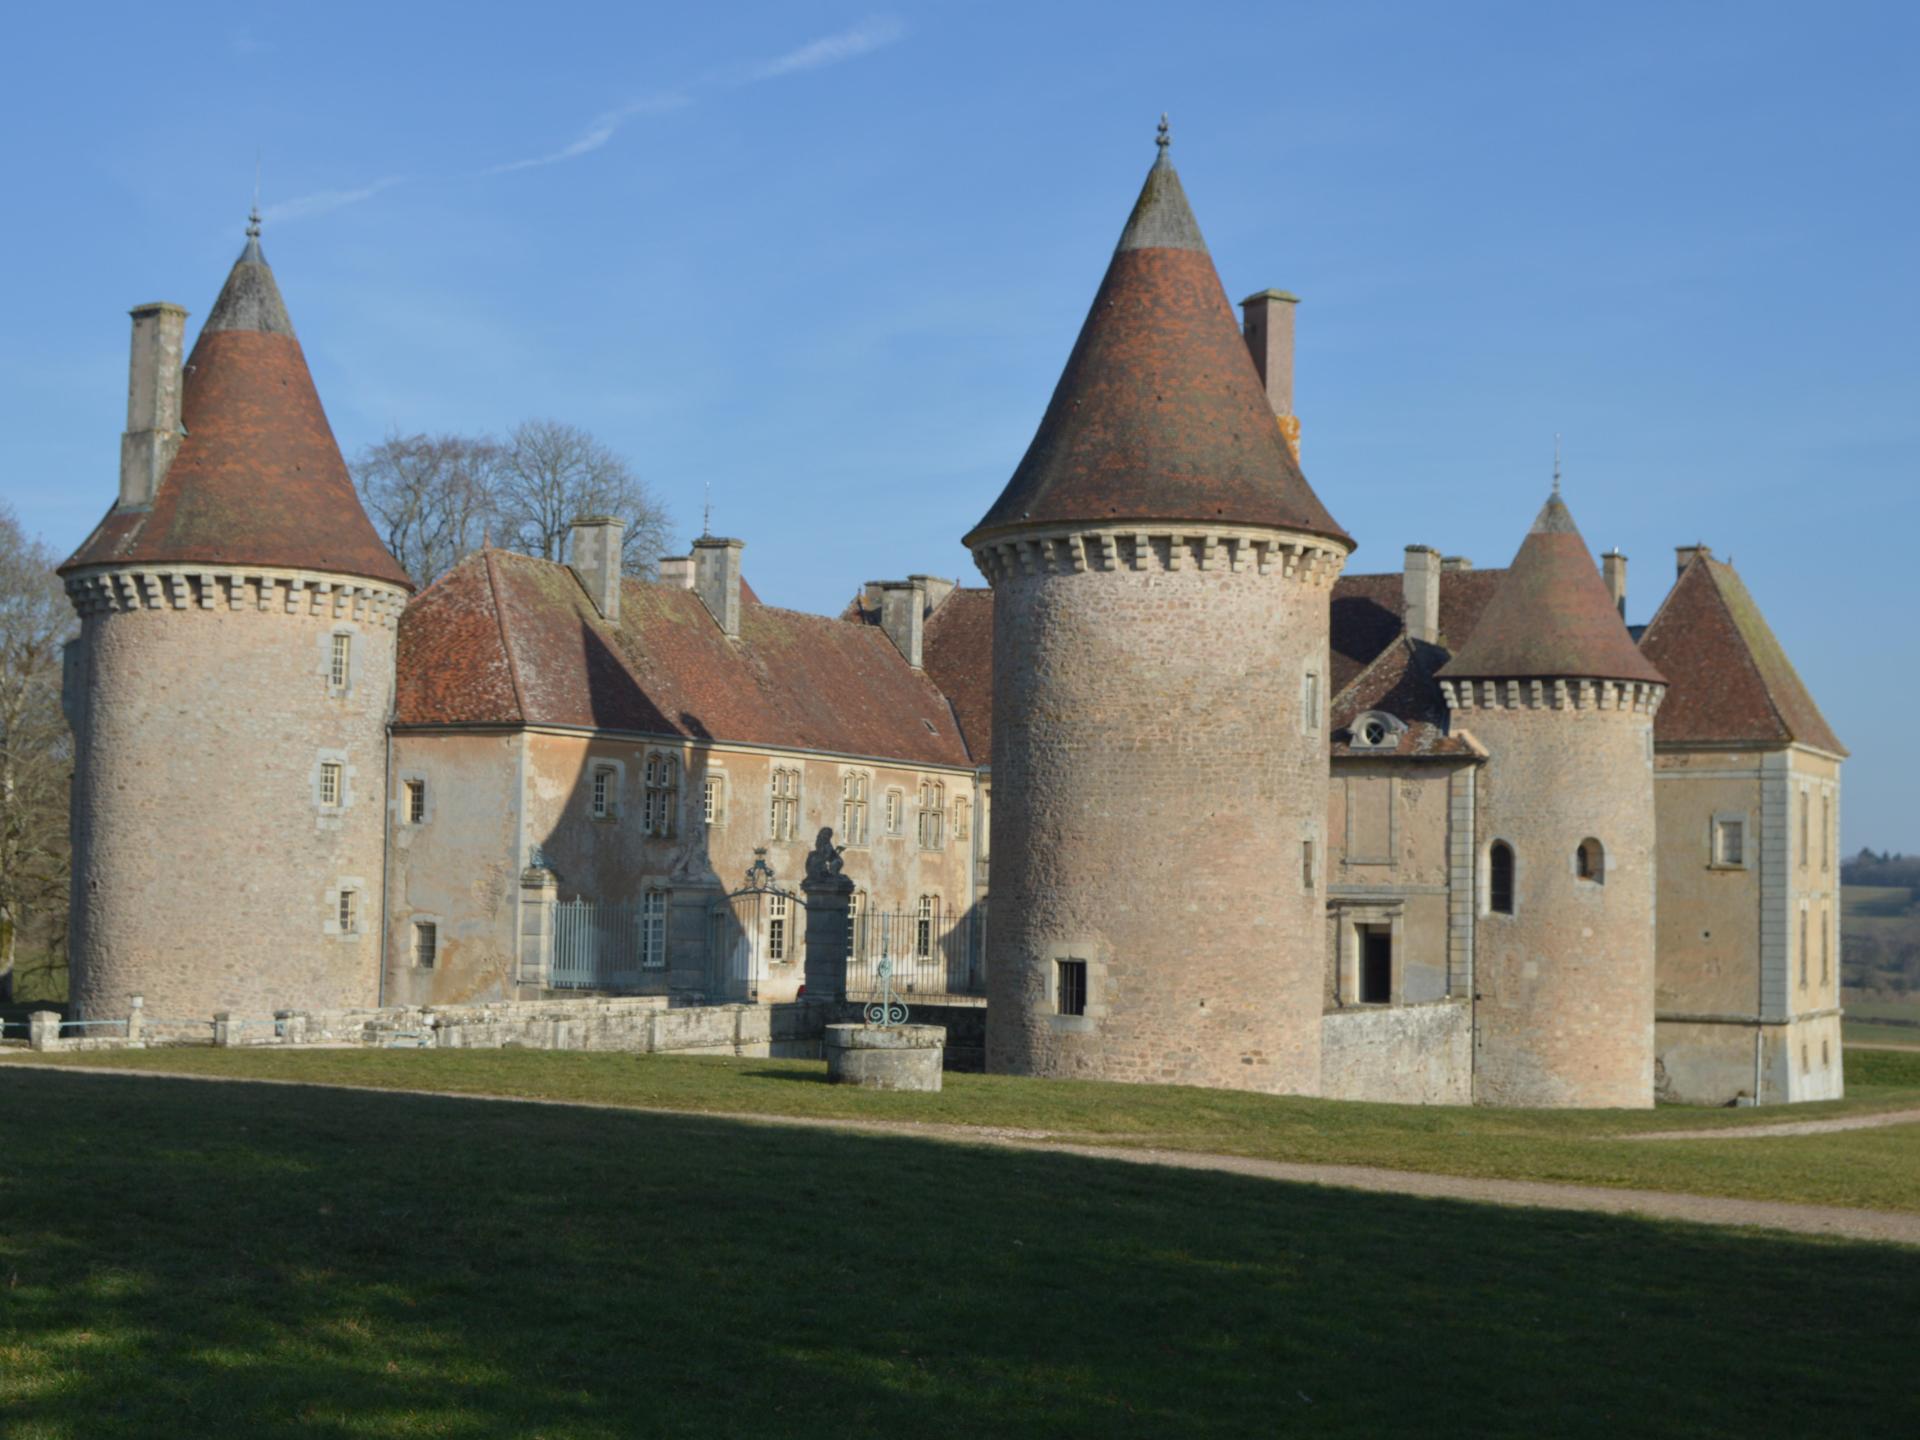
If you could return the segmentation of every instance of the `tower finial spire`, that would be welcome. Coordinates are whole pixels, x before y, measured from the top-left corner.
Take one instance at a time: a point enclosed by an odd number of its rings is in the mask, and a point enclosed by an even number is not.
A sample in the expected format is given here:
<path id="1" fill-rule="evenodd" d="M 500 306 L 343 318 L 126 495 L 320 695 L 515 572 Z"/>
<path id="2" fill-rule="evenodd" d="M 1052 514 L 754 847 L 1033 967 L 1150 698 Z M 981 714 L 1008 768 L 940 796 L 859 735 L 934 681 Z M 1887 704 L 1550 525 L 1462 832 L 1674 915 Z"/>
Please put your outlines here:
<path id="1" fill-rule="evenodd" d="M 256 170 L 252 201 L 246 233 L 248 240 L 258 240 L 261 231 L 260 196 L 261 172 L 261 157 L 257 150 L 256 155 Z"/>
<path id="2" fill-rule="evenodd" d="M 1156 142 L 1161 158 L 1166 158 L 1170 143 L 1170 131 L 1168 114 L 1164 111 L 1159 120 L 1157 129 Z"/>
<path id="3" fill-rule="evenodd" d="M 708 538 L 712 535 L 711 524 L 711 481 L 703 481 L 704 489 L 703 521 L 702 538 Z"/>
<path id="4" fill-rule="evenodd" d="M 1553 493 L 1557 498 L 1561 493 L 1561 436 L 1556 432 L 1555 441 L 1553 475 Z"/>

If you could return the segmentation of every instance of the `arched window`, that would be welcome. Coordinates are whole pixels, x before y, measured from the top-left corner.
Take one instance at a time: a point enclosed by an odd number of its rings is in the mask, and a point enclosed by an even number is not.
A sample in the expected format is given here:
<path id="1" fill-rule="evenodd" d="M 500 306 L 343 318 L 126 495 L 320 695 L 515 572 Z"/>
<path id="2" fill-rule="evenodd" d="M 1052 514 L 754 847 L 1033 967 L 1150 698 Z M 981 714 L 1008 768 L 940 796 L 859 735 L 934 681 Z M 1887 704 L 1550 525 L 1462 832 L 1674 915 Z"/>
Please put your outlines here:
<path id="1" fill-rule="evenodd" d="M 1597 839 L 1589 837 L 1581 842 L 1577 849 L 1575 857 L 1575 873 L 1578 878 L 1598 884 L 1604 883 L 1605 873 L 1604 849 Z"/>
<path id="2" fill-rule="evenodd" d="M 1512 914 L 1514 909 L 1514 854 L 1512 848 L 1504 841 L 1495 841 L 1489 853 L 1489 908 L 1492 913 Z"/>

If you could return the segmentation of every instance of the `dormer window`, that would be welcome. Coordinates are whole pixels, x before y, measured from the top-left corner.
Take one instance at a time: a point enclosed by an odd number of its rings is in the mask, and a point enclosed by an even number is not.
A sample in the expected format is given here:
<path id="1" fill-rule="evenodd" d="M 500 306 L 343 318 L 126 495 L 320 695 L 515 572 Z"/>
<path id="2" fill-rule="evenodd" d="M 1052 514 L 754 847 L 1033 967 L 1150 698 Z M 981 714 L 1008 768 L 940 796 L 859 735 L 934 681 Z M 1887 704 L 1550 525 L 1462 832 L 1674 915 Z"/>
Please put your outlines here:
<path id="1" fill-rule="evenodd" d="M 1370 710 L 1356 717 L 1349 727 L 1349 747 L 1353 750 L 1389 750 L 1397 748 L 1399 738 L 1408 728 L 1405 722 L 1384 711 Z"/>

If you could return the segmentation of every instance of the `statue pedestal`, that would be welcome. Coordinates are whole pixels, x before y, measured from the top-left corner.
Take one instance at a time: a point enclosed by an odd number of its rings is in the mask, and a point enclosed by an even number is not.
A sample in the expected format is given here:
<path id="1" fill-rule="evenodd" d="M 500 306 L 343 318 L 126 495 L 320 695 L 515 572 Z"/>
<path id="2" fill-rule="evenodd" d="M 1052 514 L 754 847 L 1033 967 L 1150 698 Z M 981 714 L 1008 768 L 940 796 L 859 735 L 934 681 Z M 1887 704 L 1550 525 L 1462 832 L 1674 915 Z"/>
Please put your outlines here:
<path id="1" fill-rule="evenodd" d="M 825 1051 L 830 1082 L 883 1090 L 938 1091 L 942 1089 L 942 1065 L 946 1036 L 945 1027 L 926 1025 L 879 1026 L 854 1024 L 840 1024 L 825 1026 Z"/>

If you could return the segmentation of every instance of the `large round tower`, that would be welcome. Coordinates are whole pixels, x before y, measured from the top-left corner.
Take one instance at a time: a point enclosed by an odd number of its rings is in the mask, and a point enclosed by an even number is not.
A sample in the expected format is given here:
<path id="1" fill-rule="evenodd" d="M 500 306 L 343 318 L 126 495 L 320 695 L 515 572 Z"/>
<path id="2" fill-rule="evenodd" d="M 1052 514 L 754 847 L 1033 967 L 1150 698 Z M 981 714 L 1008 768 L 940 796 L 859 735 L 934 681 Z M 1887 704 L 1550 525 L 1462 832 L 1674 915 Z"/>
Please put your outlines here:
<path id="1" fill-rule="evenodd" d="M 1279 428 L 1163 141 L 1033 443 L 1002 495 L 965 540 L 994 589 L 994 814 L 987 1063 L 993 1071 L 1305 1092 L 1318 1089 L 1325 935 L 1323 863 L 1328 770 L 1324 730 L 1330 586 L 1353 545 L 1311 490 Z"/>
<path id="2" fill-rule="evenodd" d="M 362 512 L 258 238 L 258 219 L 181 372 L 185 310 L 166 304 L 135 309 L 128 423 L 117 503 L 61 571 L 83 626 L 68 662 L 69 713 L 75 736 L 70 994 L 88 1017 L 122 1016 L 137 993 L 151 1016 L 202 1018 L 220 1010 L 262 1018 L 277 1008 L 361 1006 L 376 1003 L 394 623 L 411 585 Z"/>
<path id="3" fill-rule="evenodd" d="M 1475 963 L 1475 1099 L 1483 1103 L 1520 1106 L 1647 1107 L 1653 1103 L 1655 934 L 1655 824 L 1651 728 L 1666 682 L 1634 644 L 1560 495 L 1556 486 L 1466 645 L 1439 672 L 1455 729 L 1468 729 L 1490 754 L 1478 781 L 1476 834 L 1481 880 Z"/>

